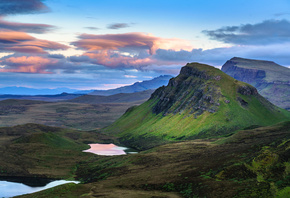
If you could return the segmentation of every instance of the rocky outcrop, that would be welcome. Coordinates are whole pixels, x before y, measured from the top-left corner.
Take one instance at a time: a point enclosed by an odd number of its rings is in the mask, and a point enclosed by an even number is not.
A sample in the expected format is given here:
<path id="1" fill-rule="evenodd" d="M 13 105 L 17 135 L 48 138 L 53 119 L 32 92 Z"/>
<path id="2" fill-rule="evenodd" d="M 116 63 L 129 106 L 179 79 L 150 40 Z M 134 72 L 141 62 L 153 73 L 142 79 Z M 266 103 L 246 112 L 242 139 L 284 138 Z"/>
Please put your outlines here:
<path id="1" fill-rule="evenodd" d="M 243 95 L 258 95 L 258 93 L 257 89 L 251 86 L 239 86 L 237 91 L 239 91 L 237 92 Z"/>
<path id="2" fill-rule="evenodd" d="M 185 111 L 189 112 L 189 114 L 195 114 L 195 116 L 201 115 L 205 111 L 212 113 L 217 112 L 219 105 L 219 101 L 221 94 L 218 88 L 214 83 L 209 81 L 209 80 L 213 79 L 218 82 L 221 78 L 221 76 L 215 75 L 214 76 L 210 75 L 206 72 L 191 66 L 193 64 L 186 66 L 182 68 L 179 76 L 171 79 L 166 87 L 165 86 L 161 87 L 155 91 L 152 95 L 150 99 L 157 99 L 158 101 L 152 109 L 153 113 L 157 114 L 162 113 L 166 115 L 170 113 L 176 114 Z M 199 63 L 192 63 L 197 64 Z"/>
<path id="3" fill-rule="evenodd" d="M 222 71 L 236 79 L 250 84 L 254 85 L 258 83 L 262 83 L 266 81 L 262 80 L 266 77 L 266 72 L 263 70 L 255 69 L 251 69 L 243 68 L 236 66 L 237 62 L 229 60 L 223 65 L 222 70 Z"/>
<path id="4" fill-rule="evenodd" d="M 226 62 L 222 67 L 222 71 L 234 78 L 240 81 L 248 83 L 256 87 L 260 94 L 274 104 L 278 106 L 287 110 L 290 110 L 290 80 L 289 82 L 290 74 L 290 69 L 279 65 L 273 62 L 269 61 L 265 61 L 246 59 L 234 57 Z"/>

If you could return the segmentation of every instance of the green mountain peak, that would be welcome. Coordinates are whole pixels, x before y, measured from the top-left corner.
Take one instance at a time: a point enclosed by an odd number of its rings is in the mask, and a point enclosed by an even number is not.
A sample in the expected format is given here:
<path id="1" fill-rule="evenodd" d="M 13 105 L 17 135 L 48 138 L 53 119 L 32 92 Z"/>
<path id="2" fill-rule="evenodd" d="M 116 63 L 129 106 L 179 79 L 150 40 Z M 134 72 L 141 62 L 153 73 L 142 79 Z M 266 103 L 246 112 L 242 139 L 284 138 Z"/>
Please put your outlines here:
<path id="1" fill-rule="evenodd" d="M 246 83 L 238 81 L 224 73 L 220 70 L 208 65 L 197 63 L 189 63 L 183 67 L 177 77 L 170 79 L 168 85 L 160 87 L 153 93 L 148 101 L 137 107 L 129 109 L 123 116 L 110 126 L 104 129 L 106 132 L 117 135 L 123 143 L 143 149 L 167 142 L 185 139 L 190 139 L 222 136 L 237 130 L 254 125 L 264 126 L 276 123 L 290 118 L 289 112 L 282 110 L 275 106 L 260 95 L 254 87 Z"/>

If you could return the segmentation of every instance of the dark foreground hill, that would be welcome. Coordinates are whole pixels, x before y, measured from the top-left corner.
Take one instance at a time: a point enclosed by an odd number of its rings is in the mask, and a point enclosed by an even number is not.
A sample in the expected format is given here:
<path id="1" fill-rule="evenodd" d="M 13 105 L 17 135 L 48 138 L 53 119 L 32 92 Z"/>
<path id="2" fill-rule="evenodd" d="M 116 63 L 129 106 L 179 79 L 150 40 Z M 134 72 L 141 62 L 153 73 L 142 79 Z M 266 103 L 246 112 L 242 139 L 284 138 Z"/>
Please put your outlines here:
<path id="1" fill-rule="evenodd" d="M 88 142 L 100 141 L 107 138 L 92 132 L 79 131 L 29 123 L 24 125 L 19 125 L 12 127 L 0 127 L 0 176 L 13 177 L 32 177 L 67 178 L 71 176 L 73 170 L 78 162 L 89 158 L 91 156 L 81 152 L 81 151 L 90 147 L 85 143 Z"/>
<path id="2" fill-rule="evenodd" d="M 180 73 L 176 78 L 172 78 L 166 87 L 164 86 L 156 90 L 148 101 L 137 107 L 130 108 L 124 115 L 110 126 L 104 130 L 107 133 L 117 135 L 123 143 L 140 149 L 144 149 L 172 141 L 223 136 L 231 133 L 237 130 L 254 125 L 267 126 L 281 121 L 290 119 L 290 113 L 275 106 L 260 95 L 255 88 L 248 84 L 236 80 L 217 69 L 207 65 L 196 63 L 191 63 L 182 68 Z"/>
<path id="3" fill-rule="evenodd" d="M 131 93 L 143 91 L 151 89 L 156 89 L 159 87 L 167 84 L 170 78 L 172 78 L 172 76 L 168 75 L 163 75 L 150 80 L 139 82 L 137 82 L 132 85 L 122 87 L 114 89 L 106 90 L 96 90 L 88 94 L 93 95 L 100 95 L 107 96 L 122 93 Z"/>
<path id="4" fill-rule="evenodd" d="M 19 196 L 22 198 L 39 197 L 37 198 L 56 197 L 81 197 L 85 198 L 94 197 L 136 197 L 140 198 L 157 197 L 168 197 L 174 198 L 179 197 L 192 198 L 196 197 L 219 198 L 230 198 L 234 197 L 249 198 L 249 197 L 258 198 L 264 197 L 271 198 L 284 198 L 289 197 L 290 187 L 289 162 L 290 154 L 289 150 L 290 144 L 290 122 L 284 122 L 273 126 L 241 131 L 229 137 L 221 139 L 217 141 L 211 140 L 193 140 L 169 144 L 161 146 L 133 155 L 92 158 L 79 163 L 76 170 L 77 179 L 83 182 L 83 184 L 68 184 L 60 186 L 30 195 Z"/>
<path id="5" fill-rule="evenodd" d="M 271 61 L 267 61 L 247 59 L 234 57 L 228 61 L 223 65 L 222 70 L 229 75 L 236 79 L 250 84 L 256 87 L 261 95 L 277 106 L 290 110 L 290 69 L 277 64 Z"/>

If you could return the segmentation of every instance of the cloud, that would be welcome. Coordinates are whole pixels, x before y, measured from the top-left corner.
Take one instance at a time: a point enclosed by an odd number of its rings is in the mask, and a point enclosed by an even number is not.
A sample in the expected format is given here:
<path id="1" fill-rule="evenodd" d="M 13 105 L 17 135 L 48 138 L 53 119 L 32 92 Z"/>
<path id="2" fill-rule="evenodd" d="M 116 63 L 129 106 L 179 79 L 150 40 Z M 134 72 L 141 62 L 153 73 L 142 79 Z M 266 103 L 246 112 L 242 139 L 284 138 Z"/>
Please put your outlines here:
<path id="1" fill-rule="evenodd" d="M 86 51 L 83 56 L 77 57 L 70 57 L 71 61 L 76 62 L 87 62 L 92 64 L 96 64 L 103 65 L 108 67 L 117 68 L 133 68 L 142 69 L 142 67 L 152 64 L 158 64 L 156 65 L 167 64 L 173 64 L 172 62 L 165 60 L 156 60 L 152 59 L 153 56 L 159 48 L 166 49 L 192 49 L 192 46 L 190 46 L 188 41 L 176 38 L 162 38 L 154 36 L 150 34 L 141 33 L 135 32 L 137 33 L 111 34 L 98 35 L 90 34 L 83 34 L 79 36 L 79 40 L 75 42 L 70 43 L 78 48 Z"/>
<path id="2" fill-rule="evenodd" d="M 124 77 L 129 78 L 137 78 L 137 76 L 131 75 L 124 75 Z"/>
<path id="3" fill-rule="evenodd" d="M 10 57 L 3 59 L 0 63 L 5 66 L 4 68 L 0 69 L 0 72 L 11 72 L 30 73 L 40 73 L 45 74 L 50 73 L 52 72 L 47 71 L 47 67 L 51 66 L 57 63 L 57 60 L 42 57 L 38 56 L 20 56 L 18 57 Z"/>
<path id="4" fill-rule="evenodd" d="M 248 24 L 237 26 L 229 26 L 225 27 L 215 30 L 205 30 L 202 32 L 211 38 L 211 39 L 224 42 L 224 43 L 228 43 L 242 45 L 265 45 L 286 42 L 290 42 L 290 22 L 287 20 L 267 20 L 260 23 L 254 24 Z"/>
<path id="5" fill-rule="evenodd" d="M 182 63 L 183 62 L 199 62 L 215 66 L 222 66 L 225 62 L 233 57 L 240 57 L 253 59 L 274 61 L 275 62 L 282 65 L 289 65 L 290 59 L 290 41 L 289 43 L 273 44 L 264 46 L 260 45 L 254 46 L 248 46 L 244 45 L 228 47 L 209 49 L 210 50 L 194 49 L 191 51 L 183 51 L 165 50 L 161 49 L 157 50 L 155 55 L 151 59 Z"/>
<path id="6" fill-rule="evenodd" d="M 65 59 L 66 57 L 64 55 L 60 54 L 48 54 L 49 59 L 50 58 L 61 59 Z"/>
<path id="7" fill-rule="evenodd" d="M 100 28 L 96 27 L 83 27 L 90 30 L 100 30 Z"/>
<path id="8" fill-rule="evenodd" d="M 31 53 L 47 53 L 46 50 L 64 50 L 70 48 L 67 46 L 56 42 L 45 40 L 37 39 L 23 32 L 7 31 L 4 31 L 0 32 L 0 51 L 5 52 L 10 52 Z"/>
<path id="9" fill-rule="evenodd" d="M 93 61 L 87 56 L 71 56 L 67 58 L 72 62 L 77 62 L 75 63 L 84 62 L 88 62 Z"/>
<path id="10" fill-rule="evenodd" d="M 49 9 L 43 2 L 43 0 L 0 0 L 0 15 L 6 15 L 25 14 L 30 14 L 48 12 L 49 10 Z"/>
<path id="11" fill-rule="evenodd" d="M 282 12 L 274 14 L 274 16 L 278 17 L 286 15 L 290 15 L 290 12 Z"/>
<path id="12" fill-rule="evenodd" d="M 188 41 L 182 39 L 174 38 L 169 39 L 165 38 L 156 37 L 150 34 L 136 32 L 136 33 L 112 34 L 95 35 L 93 34 L 83 34 L 79 36 L 79 41 L 74 42 L 70 43 L 81 49 L 90 51 L 107 50 L 120 50 L 121 48 L 148 49 L 151 54 L 155 53 L 156 49 L 160 48 L 167 49 L 188 49 L 193 47 L 188 44 Z"/>
<path id="13" fill-rule="evenodd" d="M 76 73 L 54 73 L 50 74 L 24 73 L 0 72 L 0 78 L 1 80 L 0 87 L 19 86 L 25 87 L 40 88 L 49 88 L 68 87 L 78 89 L 106 89 L 115 88 L 135 83 L 137 81 L 148 80 L 147 76 L 156 77 L 160 75 L 160 74 L 150 71 L 136 72 L 132 72 L 129 70 L 118 70 L 110 69 L 106 67 L 102 66 L 92 67 L 98 70 L 94 72 L 89 72 L 85 70 L 81 70 L 80 72 Z M 123 75 L 134 75 L 138 78 L 127 78 Z"/>
<path id="14" fill-rule="evenodd" d="M 0 18 L 0 29 L 8 29 L 14 31 L 26 32 L 33 33 L 37 33 L 39 34 L 46 33 L 55 29 L 55 26 L 43 24 L 24 23 L 10 22 L 4 20 Z"/>
<path id="15" fill-rule="evenodd" d="M 131 25 L 127 23 L 115 23 L 108 25 L 107 28 L 110 29 L 118 29 L 130 27 Z"/>
<path id="16" fill-rule="evenodd" d="M 34 39 L 35 38 L 23 32 L 7 31 L 1 31 L 0 34 L 0 42 L 1 44 L 12 43 L 18 43 L 22 41 L 25 41 Z"/>

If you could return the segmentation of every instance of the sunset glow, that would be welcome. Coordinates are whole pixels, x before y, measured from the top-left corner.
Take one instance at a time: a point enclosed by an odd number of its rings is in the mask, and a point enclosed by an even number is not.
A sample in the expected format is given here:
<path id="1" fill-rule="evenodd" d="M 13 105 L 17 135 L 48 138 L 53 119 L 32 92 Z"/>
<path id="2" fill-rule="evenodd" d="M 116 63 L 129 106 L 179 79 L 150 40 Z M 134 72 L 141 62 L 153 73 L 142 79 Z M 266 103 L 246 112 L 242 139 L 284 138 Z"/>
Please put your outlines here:
<path id="1" fill-rule="evenodd" d="M 203 1 L 149 1 L 145 3 L 128 1 L 97 2 L 92 0 L 78 1 L 45 1 L 41 0 L 11 1 L 7 5 L 4 0 L 0 4 L 0 42 L 1 62 L 0 73 L 2 81 L 1 87 L 13 86 L 5 73 L 18 79 L 20 74 L 34 74 L 33 79 L 28 76 L 22 78 L 26 86 L 52 88 L 63 86 L 63 82 L 56 79 L 70 79 L 71 84 L 65 84 L 70 88 L 85 89 L 85 81 L 92 87 L 105 88 L 109 85 L 118 84 L 129 84 L 166 74 L 176 75 L 181 67 L 188 62 L 200 62 L 219 67 L 227 60 L 235 56 L 256 59 L 271 60 L 285 66 L 290 66 L 289 50 L 290 40 L 290 16 L 287 12 L 290 8 L 290 3 L 284 0 L 274 1 L 236 1 L 231 4 L 228 0 L 218 1 L 207 0 Z M 53 83 L 45 82 L 42 79 L 50 79 L 54 79 Z M 132 68 L 137 71 L 132 74 Z M 46 74 L 46 78 L 40 75 Z M 35 83 L 37 78 L 39 83 Z M 75 85 L 79 82 L 79 86 Z"/>

